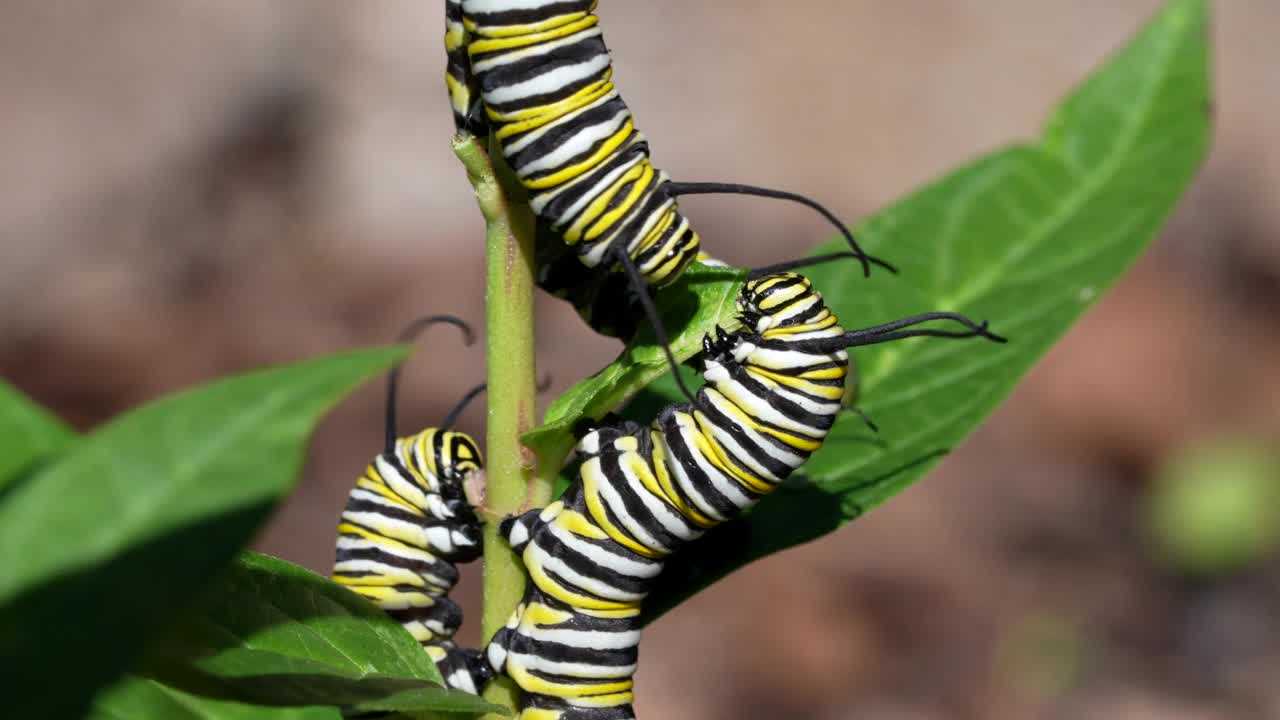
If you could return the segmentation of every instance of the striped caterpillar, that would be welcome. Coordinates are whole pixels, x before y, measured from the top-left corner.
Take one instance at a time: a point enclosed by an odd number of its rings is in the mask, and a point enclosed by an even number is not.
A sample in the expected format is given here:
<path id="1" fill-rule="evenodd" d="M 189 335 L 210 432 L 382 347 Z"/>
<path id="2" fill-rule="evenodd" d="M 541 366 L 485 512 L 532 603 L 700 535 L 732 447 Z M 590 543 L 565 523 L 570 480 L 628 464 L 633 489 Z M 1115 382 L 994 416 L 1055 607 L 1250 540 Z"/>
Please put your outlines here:
<path id="1" fill-rule="evenodd" d="M 386 409 L 386 444 L 383 452 L 368 466 L 350 493 L 339 523 L 333 579 L 379 606 L 404 626 L 425 649 L 450 687 L 477 694 L 493 673 L 478 650 L 458 648 L 451 638 L 462 623 L 462 609 L 447 596 L 459 577 L 455 564 L 472 561 L 481 555 L 481 522 L 467 501 L 463 486 L 467 477 L 484 469 L 480 450 L 468 435 L 448 430 L 469 401 L 486 388 L 481 384 L 466 394 L 440 427 L 399 438 L 395 428 L 398 367 L 388 375 Z M 417 321 L 400 338 L 407 341 L 432 324 L 449 323 L 462 329 L 470 345 L 471 328 L 452 316 L 434 316 Z"/>
<path id="2" fill-rule="evenodd" d="M 561 498 L 546 507 L 504 520 L 500 531 L 521 556 L 531 579 L 521 602 L 485 650 L 492 668 L 511 677 L 522 690 L 522 720 L 622 720 L 632 718 L 632 679 L 637 666 L 641 605 L 670 554 L 713 527 L 734 518 L 768 494 L 821 447 L 841 408 L 848 365 L 847 348 L 919 336 L 1004 340 L 966 318 L 952 313 L 928 313 L 861 330 L 845 331 L 808 280 L 792 272 L 750 279 L 737 299 L 741 329 L 732 333 L 720 328 L 705 337 L 701 359 L 705 383 L 693 402 L 668 405 L 648 428 L 631 422 L 594 429 L 577 446 L 583 458 L 577 479 Z M 963 332 L 913 327 L 937 319 L 964 324 Z"/>

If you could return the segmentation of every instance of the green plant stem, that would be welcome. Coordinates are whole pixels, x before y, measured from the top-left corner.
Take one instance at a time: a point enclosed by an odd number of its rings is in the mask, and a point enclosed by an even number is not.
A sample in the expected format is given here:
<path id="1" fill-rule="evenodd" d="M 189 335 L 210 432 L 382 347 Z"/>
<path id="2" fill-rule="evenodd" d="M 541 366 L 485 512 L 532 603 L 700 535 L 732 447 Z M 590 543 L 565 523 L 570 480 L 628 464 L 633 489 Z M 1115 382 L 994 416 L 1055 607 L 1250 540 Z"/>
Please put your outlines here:
<path id="1" fill-rule="evenodd" d="M 503 626 L 524 592 L 526 576 L 522 563 L 498 532 L 497 518 L 549 503 L 551 485 L 534 479 L 534 454 L 520 444 L 520 436 L 535 427 L 536 395 L 533 319 L 534 263 L 534 219 L 520 187 L 497 153 L 487 154 L 479 139 L 462 133 L 453 139 L 453 150 L 465 167 L 487 225 L 487 343 L 489 391 L 486 464 L 487 486 L 485 503 L 488 517 L 484 538 L 484 604 L 481 630 L 486 641 Z M 484 694 L 487 700 L 515 708 L 518 690 L 503 677 L 488 686 Z"/>

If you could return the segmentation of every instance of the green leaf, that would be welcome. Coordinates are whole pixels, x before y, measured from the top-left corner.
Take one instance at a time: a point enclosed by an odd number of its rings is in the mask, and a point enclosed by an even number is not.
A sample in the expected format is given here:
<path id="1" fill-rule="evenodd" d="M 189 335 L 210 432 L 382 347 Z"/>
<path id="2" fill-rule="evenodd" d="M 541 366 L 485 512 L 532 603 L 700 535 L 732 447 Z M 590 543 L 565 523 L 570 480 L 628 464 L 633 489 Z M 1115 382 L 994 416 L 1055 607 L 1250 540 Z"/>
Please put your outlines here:
<path id="1" fill-rule="evenodd" d="M 341 354 L 288 367 L 250 373 L 165 398 L 126 414 L 72 445 L 60 458 L 11 490 L 0 507 L 0 658 L 8 674 L 7 708 L 12 715 L 75 716 L 84 710 L 93 691 L 119 674 L 156 635 L 170 615 L 198 596 L 294 485 L 310 432 L 321 414 L 354 386 L 403 357 L 402 349 Z"/>
<path id="2" fill-rule="evenodd" d="M 1201 163 L 1210 137 L 1205 0 L 1173 0 L 1135 40 L 1067 99 L 1051 119 L 1041 145 L 1010 149 L 967 167 L 873 219 L 864 236 L 875 250 L 901 259 L 902 279 L 875 278 L 870 287 L 858 287 L 831 265 L 811 273 L 835 311 L 852 324 L 868 324 L 923 309 L 953 310 L 988 319 L 1012 340 L 1007 346 L 915 340 L 875 348 L 860 357 L 866 410 L 884 426 L 885 450 L 855 454 L 840 446 L 865 434 L 856 423 L 845 423 L 807 470 L 827 487 L 847 492 L 858 508 L 873 508 L 923 474 L 928 466 L 896 473 L 903 462 L 958 443 L 1007 396 L 1025 373 L 1126 270 L 1159 231 Z"/>
<path id="3" fill-rule="evenodd" d="M 536 453 L 539 466 L 559 468 L 574 444 L 573 429 L 582 420 L 597 420 L 629 400 L 651 382 L 669 373 L 666 359 L 647 322 L 637 336 L 612 364 L 563 393 L 546 411 L 543 425 L 523 435 L 522 443 Z M 658 309 L 669 329 L 683 328 L 670 338 L 670 349 L 679 362 L 700 353 L 705 330 L 716 325 L 731 328 L 735 322 L 735 302 L 745 277 L 745 271 L 695 263 L 675 283 L 658 293 Z"/>
<path id="4" fill-rule="evenodd" d="M 922 338 L 859 350 L 860 406 L 881 426 L 873 435 L 856 417 L 844 417 L 798 479 L 763 502 L 754 512 L 673 557 L 645 608 L 652 619 L 706 585 L 752 560 L 826 534 L 881 503 L 919 479 L 993 411 L 1027 371 L 1134 261 L 1164 222 L 1204 157 L 1209 135 L 1207 11 L 1205 0 L 1173 0 L 1135 39 L 1065 101 L 1051 119 L 1041 143 L 1000 151 L 957 171 L 873 217 L 858 232 L 866 249 L 899 265 L 900 277 L 879 273 L 865 281 L 848 267 L 833 263 L 807 272 L 847 328 L 867 326 L 922 311 L 949 310 L 991 320 L 993 329 L 1011 339 L 1007 346 Z M 835 240 L 814 252 L 831 252 L 842 247 Z"/>
<path id="5" fill-rule="evenodd" d="M 74 432 L 61 421 L 8 384 L 0 380 L 0 490 L 4 489 L 8 484 L 32 469 L 33 465 L 65 446 L 75 438 Z"/>
<path id="6" fill-rule="evenodd" d="M 129 676 L 97 697 L 88 716 L 90 720 L 341 720 L 341 713 L 335 708 L 320 707 L 300 708 L 264 707 L 211 699 L 192 695 L 152 680 Z"/>
<path id="7" fill-rule="evenodd" d="M 184 690 L 222 699 L 281 706 L 335 705 L 362 712 L 384 710 L 465 713 L 500 712 L 504 710 L 470 694 L 445 688 L 433 661 L 413 637 L 379 608 L 339 584 L 303 568 L 270 556 L 245 552 L 209 594 L 213 599 L 205 609 L 184 621 L 158 654 L 150 658 L 146 672 Z"/>

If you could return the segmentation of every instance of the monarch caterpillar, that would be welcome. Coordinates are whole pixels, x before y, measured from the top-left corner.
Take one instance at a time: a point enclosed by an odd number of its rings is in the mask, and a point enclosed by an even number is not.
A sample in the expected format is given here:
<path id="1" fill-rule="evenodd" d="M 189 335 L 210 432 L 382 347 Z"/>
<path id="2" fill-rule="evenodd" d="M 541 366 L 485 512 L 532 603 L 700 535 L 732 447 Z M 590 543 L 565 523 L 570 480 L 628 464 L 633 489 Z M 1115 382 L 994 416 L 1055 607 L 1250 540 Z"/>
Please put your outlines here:
<path id="1" fill-rule="evenodd" d="M 397 437 L 396 422 L 397 367 L 388 374 L 386 409 L 386 441 L 384 451 L 367 467 L 350 494 L 338 527 L 333 579 L 378 605 L 408 630 L 421 643 L 450 687 L 476 694 L 493 673 L 478 650 L 458 648 L 451 639 L 462 622 L 462 610 L 447 595 L 459 578 L 455 564 L 475 560 L 481 553 L 481 522 L 465 498 L 463 484 L 468 475 L 483 470 L 482 454 L 469 435 L 448 430 L 467 403 L 486 388 L 480 384 L 465 395 L 439 428 L 429 428 L 411 436 Z M 450 323 L 462 329 L 468 345 L 472 340 L 471 328 L 452 316 L 433 316 L 416 321 L 401 336 L 406 341 L 433 324 Z"/>
<path id="2" fill-rule="evenodd" d="M 528 190 L 530 207 L 577 255 L 588 268 L 620 265 L 674 370 L 676 365 L 647 286 L 660 287 L 676 279 L 700 253 L 700 237 L 677 207 L 677 196 L 722 193 L 769 197 L 799 202 L 822 214 L 839 229 L 868 275 L 872 263 L 893 268 L 863 253 L 846 225 L 816 201 L 795 193 L 741 184 L 674 182 L 650 163 L 648 142 L 633 123 L 631 113 L 612 81 L 612 65 L 595 12 L 598 0 L 446 0 L 446 46 L 448 61 L 446 81 L 457 128 L 476 134 L 492 133 L 520 183 Z M 843 253 L 805 261 L 811 263 L 850 255 Z M 554 294 L 568 288 L 543 285 Z"/>
<path id="3" fill-rule="evenodd" d="M 705 381 L 694 402 L 667 405 L 648 428 L 628 421 L 586 432 L 577 446 L 583 458 L 576 481 L 561 498 L 546 507 L 503 520 L 501 531 L 522 558 L 531 580 L 519 605 L 485 650 L 493 670 L 507 674 L 523 691 L 521 716 L 525 720 L 620 720 L 632 717 L 632 678 L 637 666 L 641 605 L 663 567 L 665 556 L 717 525 L 735 517 L 774 489 L 822 445 L 841 407 L 848 364 L 847 348 L 918 336 L 1002 339 L 968 318 L 950 313 L 930 313 L 847 333 L 806 278 L 794 273 L 779 273 L 747 281 L 737 300 L 742 329 L 731 333 L 720 327 L 705 337 L 701 359 Z M 963 323 L 965 331 L 912 327 L 936 319 Z"/>

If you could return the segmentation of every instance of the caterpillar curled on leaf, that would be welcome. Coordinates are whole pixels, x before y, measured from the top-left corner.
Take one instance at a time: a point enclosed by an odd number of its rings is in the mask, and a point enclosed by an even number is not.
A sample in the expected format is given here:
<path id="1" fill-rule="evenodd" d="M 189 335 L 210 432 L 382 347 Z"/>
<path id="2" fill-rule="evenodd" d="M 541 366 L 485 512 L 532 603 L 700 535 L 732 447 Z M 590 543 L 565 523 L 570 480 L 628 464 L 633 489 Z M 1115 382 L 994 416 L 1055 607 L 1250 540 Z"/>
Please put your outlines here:
<path id="1" fill-rule="evenodd" d="M 466 403 L 484 388 L 480 385 L 467 394 L 446 420 L 443 428 L 430 428 L 402 438 L 395 431 L 395 399 L 398 370 L 393 370 L 388 379 L 386 447 L 364 471 L 349 495 L 339 523 L 333 579 L 376 604 L 404 626 L 425 649 L 450 687 L 477 694 L 493 673 L 479 650 L 458 648 L 452 640 L 462 621 L 462 609 L 447 596 L 460 577 L 456 565 L 477 559 L 482 552 L 481 522 L 465 496 L 464 482 L 484 468 L 480 450 L 468 435 L 447 429 Z M 407 337 L 436 322 L 448 322 L 463 328 L 470 344 L 471 329 L 454 318 L 442 316 L 422 320 L 405 333 Z"/>
<path id="2" fill-rule="evenodd" d="M 675 403 L 664 408 L 649 427 L 627 421 L 586 432 L 577 448 L 582 459 L 577 478 L 561 498 L 545 508 L 504 520 L 500 530 L 521 556 L 531 579 L 521 603 L 485 650 L 493 669 L 510 676 L 523 691 L 521 710 L 524 720 L 619 720 L 632 717 L 632 685 L 637 665 L 642 603 L 662 570 L 665 558 L 709 529 L 734 518 L 766 496 L 821 447 L 842 407 L 848 364 L 847 348 L 918 336 L 980 337 L 1003 342 L 981 325 L 952 313 L 931 313 L 857 331 L 845 331 L 816 290 L 800 274 L 782 273 L 747 281 L 738 297 L 739 330 L 718 329 L 706 336 L 700 358 L 705 383 L 692 403 Z M 963 331 L 913 327 L 936 320 L 959 322 Z"/>

